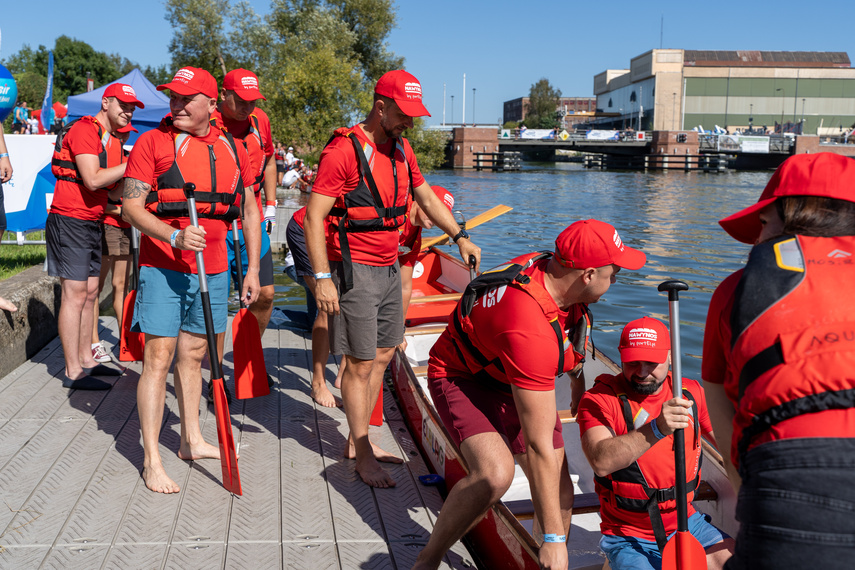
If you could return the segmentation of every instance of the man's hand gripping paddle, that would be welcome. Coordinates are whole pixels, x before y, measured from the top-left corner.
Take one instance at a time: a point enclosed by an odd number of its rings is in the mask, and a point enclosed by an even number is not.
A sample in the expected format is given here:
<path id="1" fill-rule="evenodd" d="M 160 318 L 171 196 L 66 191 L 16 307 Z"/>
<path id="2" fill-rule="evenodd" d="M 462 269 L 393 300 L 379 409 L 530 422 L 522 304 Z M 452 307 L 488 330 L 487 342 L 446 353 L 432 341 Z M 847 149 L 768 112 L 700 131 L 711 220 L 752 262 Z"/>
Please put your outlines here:
<path id="1" fill-rule="evenodd" d="M 205 323 L 211 374 L 211 382 L 214 395 L 214 400 L 218 439 L 223 479 L 223 486 L 229 491 L 238 495 L 242 494 L 235 447 L 232 432 L 228 403 L 224 388 L 223 377 L 217 350 L 217 344 L 212 315 L 210 298 L 204 264 L 203 251 L 195 252 L 199 283 Z M 184 186 L 184 192 L 188 202 L 188 206 L 191 222 L 194 227 L 199 227 L 195 199 L 195 184 L 187 182 Z"/>
<path id="2" fill-rule="evenodd" d="M 237 289 L 241 308 L 235 316 L 232 323 L 234 372 L 235 376 L 235 394 L 238 399 L 251 398 L 268 395 L 270 392 L 259 327 L 257 319 L 245 306 L 242 295 L 243 281 L 243 272 L 240 245 L 240 236 L 236 219 L 232 223 L 232 230 L 237 273 Z"/>
<path id="3" fill-rule="evenodd" d="M 667 542 L 662 554 L 662 570 L 703 570 L 707 568 L 706 554 L 704 548 L 688 530 L 688 516 L 684 429 L 674 430 L 674 445 L 676 478 L 675 493 L 678 524 L 677 533 Z M 671 350 L 673 397 L 683 397 L 682 388 L 681 352 L 679 322 L 679 291 L 688 290 L 688 285 L 682 281 L 670 280 L 659 284 L 658 291 L 668 291 L 669 305 L 669 319 L 671 339 Z"/>

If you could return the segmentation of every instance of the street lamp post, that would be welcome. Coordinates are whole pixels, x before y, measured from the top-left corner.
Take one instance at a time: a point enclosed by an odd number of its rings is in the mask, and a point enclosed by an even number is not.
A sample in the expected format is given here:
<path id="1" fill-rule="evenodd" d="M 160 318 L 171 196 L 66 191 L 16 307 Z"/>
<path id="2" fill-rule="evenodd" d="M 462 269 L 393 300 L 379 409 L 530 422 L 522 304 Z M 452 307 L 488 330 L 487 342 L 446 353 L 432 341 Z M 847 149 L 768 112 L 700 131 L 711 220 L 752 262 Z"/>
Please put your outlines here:
<path id="1" fill-rule="evenodd" d="M 800 133 L 798 134 L 804 134 L 804 121 L 805 103 L 806 99 L 804 98 L 801 100 L 803 101 L 803 105 L 801 117 L 800 122 Z"/>
<path id="2" fill-rule="evenodd" d="M 451 121 L 452 127 L 454 124 L 454 114 L 453 116 L 454 110 L 454 95 L 451 95 Z"/>
<path id="3" fill-rule="evenodd" d="M 677 112 L 676 101 L 676 93 L 672 93 L 672 101 L 673 105 L 672 106 L 673 110 L 672 121 L 672 130 L 676 130 L 676 116 Z"/>
<path id="4" fill-rule="evenodd" d="M 750 104 L 749 121 L 749 131 L 753 133 L 753 104 Z"/>
<path id="5" fill-rule="evenodd" d="M 784 110 L 786 97 L 784 88 L 777 88 L 775 92 L 780 91 L 782 92 L 782 100 L 781 123 L 781 134 L 783 137 L 784 131 L 784 122 L 783 124 L 784 116 Z"/>
<path id="6" fill-rule="evenodd" d="M 473 123 L 473 127 L 474 127 L 476 123 L 475 118 L 475 100 L 476 88 L 472 88 L 473 94 L 473 118 L 472 116 Z"/>

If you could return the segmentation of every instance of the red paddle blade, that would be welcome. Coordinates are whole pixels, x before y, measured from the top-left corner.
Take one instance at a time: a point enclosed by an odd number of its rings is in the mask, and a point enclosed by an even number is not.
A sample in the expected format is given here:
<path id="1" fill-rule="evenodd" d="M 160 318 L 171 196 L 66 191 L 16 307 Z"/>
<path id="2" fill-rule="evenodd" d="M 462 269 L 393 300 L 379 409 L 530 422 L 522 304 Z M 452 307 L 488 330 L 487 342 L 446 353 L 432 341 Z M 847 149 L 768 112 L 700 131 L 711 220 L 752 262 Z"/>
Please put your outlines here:
<path id="1" fill-rule="evenodd" d="M 236 450 L 232 433 L 228 403 L 222 378 L 212 379 L 214 394 L 214 401 L 217 426 L 217 432 L 221 461 L 223 484 L 225 489 L 237 495 L 242 494 L 236 454 Z"/>
<path id="2" fill-rule="evenodd" d="M 383 391 L 381 387 L 381 389 L 377 401 L 373 409 L 370 419 L 370 425 L 377 426 L 381 426 L 383 422 Z"/>
<path id="3" fill-rule="evenodd" d="M 144 352 L 144 333 L 131 332 L 131 326 L 136 295 L 136 290 L 132 290 L 125 298 L 123 304 L 122 320 L 120 332 L 120 341 L 119 360 L 123 362 L 142 361 Z"/>
<path id="4" fill-rule="evenodd" d="M 706 554 L 704 548 L 690 532 L 687 531 L 678 532 L 667 542 L 662 554 L 662 570 L 706 570 L 707 566 Z"/>
<path id="5" fill-rule="evenodd" d="M 270 394 L 258 322 L 255 316 L 247 309 L 240 309 L 232 321 L 233 345 L 233 352 L 235 379 L 235 394 L 238 399 L 253 398 Z"/>

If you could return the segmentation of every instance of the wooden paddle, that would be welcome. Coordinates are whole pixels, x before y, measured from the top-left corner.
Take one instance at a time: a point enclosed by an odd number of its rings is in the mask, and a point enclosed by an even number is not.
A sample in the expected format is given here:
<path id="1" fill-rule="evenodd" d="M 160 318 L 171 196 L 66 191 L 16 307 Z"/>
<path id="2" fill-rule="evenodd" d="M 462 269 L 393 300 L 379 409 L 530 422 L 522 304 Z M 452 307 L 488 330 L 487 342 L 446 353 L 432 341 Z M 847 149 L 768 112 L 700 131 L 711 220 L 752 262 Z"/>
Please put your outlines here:
<path id="1" fill-rule="evenodd" d="M 240 243 L 240 233 L 237 226 L 237 219 L 232 224 L 233 246 L 237 272 L 237 291 L 241 308 L 235 316 L 232 322 L 233 354 L 235 381 L 235 394 L 238 399 L 252 398 L 270 394 L 259 327 L 257 319 L 246 307 L 242 298 L 243 273 Z"/>
<path id="2" fill-rule="evenodd" d="M 128 293 L 123 302 L 122 320 L 120 332 L 120 341 L 119 360 L 125 362 L 143 360 L 145 337 L 143 332 L 131 332 L 131 327 L 139 279 L 139 236 L 137 228 L 131 228 L 131 232 L 133 267 L 133 276 Z"/>
<path id="3" fill-rule="evenodd" d="M 468 230 L 508 212 L 514 208 L 500 204 L 466 221 L 466 229 Z M 422 241 L 421 249 L 426 249 L 435 245 L 441 245 L 447 243 L 450 238 L 447 234 Z"/>
<path id="4" fill-rule="evenodd" d="M 674 431 L 675 470 L 676 474 L 675 493 L 678 522 L 677 533 L 667 542 L 662 554 L 662 570 L 691 570 L 707 568 L 706 553 L 699 541 L 689 532 L 688 525 L 687 488 L 686 474 L 684 430 L 679 429 Z M 658 286 L 658 291 L 667 291 L 669 300 L 669 317 L 671 340 L 673 398 L 683 397 L 682 386 L 681 354 L 679 322 L 679 291 L 688 290 L 688 285 L 682 281 L 670 280 L 662 283 Z"/>
<path id="5" fill-rule="evenodd" d="M 195 253 L 206 332 L 211 373 L 211 383 L 214 394 L 214 402 L 223 481 L 223 486 L 229 491 L 238 495 L 242 494 L 235 447 L 233 437 L 227 397 L 224 389 L 223 376 L 218 355 L 216 335 L 213 322 L 210 298 L 204 264 L 203 252 L 199 251 Z M 188 202 L 188 207 L 192 225 L 198 228 L 198 219 L 195 200 L 195 184 L 187 182 L 184 186 L 184 192 Z"/>

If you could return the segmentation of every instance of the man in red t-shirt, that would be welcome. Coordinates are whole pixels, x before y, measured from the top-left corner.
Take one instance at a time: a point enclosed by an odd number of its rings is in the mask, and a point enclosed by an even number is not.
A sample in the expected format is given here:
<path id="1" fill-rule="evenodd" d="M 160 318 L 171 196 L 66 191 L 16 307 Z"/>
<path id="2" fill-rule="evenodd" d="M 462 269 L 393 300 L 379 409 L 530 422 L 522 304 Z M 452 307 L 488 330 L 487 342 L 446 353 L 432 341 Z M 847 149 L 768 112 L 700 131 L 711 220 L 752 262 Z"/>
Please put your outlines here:
<path id="1" fill-rule="evenodd" d="M 259 90 L 258 78 L 253 72 L 243 69 L 235 69 L 226 74 L 220 94 L 221 100 L 213 116 L 217 124 L 221 125 L 243 145 L 249 155 L 251 168 L 255 178 L 252 189 L 259 211 L 263 213 L 262 225 L 275 223 L 276 211 L 276 164 L 272 158 L 274 151 L 269 118 L 264 111 L 256 106 L 257 100 L 266 100 Z M 260 286 L 259 297 L 254 301 L 249 310 L 255 316 L 262 335 L 266 329 L 273 307 L 274 287 L 272 250 L 267 232 L 262 227 L 259 276 Z M 237 266 L 234 257 L 233 238 L 231 232 L 227 236 L 227 247 L 230 269 L 236 287 L 237 281 Z M 240 251 L 244 273 L 247 266 L 246 248 L 241 227 L 240 235 Z"/>
<path id="2" fill-rule="evenodd" d="M 429 115 L 422 102 L 421 86 L 415 77 L 402 69 L 385 73 L 376 84 L 373 105 L 366 119 L 349 129 L 339 129 L 322 153 L 319 170 L 307 208 L 305 223 L 306 243 L 316 282 L 315 295 L 319 309 L 330 315 L 330 345 L 334 354 L 344 354 L 347 362 L 342 381 L 342 395 L 350 431 L 345 456 L 356 459 L 356 470 L 368 485 L 385 488 L 396 484 L 381 467 L 376 460 L 401 462 L 397 458 L 373 446 L 368 438 L 369 419 L 381 387 L 383 374 L 397 347 L 403 340 L 403 320 L 400 277 L 397 269 L 398 229 L 404 222 L 410 192 L 431 219 L 457 243 L 464 261 L 471 256 L 480 261 L 480 249 L 472 243 L 424 180 L 411 147 L 400 135 L 413 125 L 413 117 Z"/>
<path id="3" fill-rule="evenodd" d="M 613 570 L 661 567 L 660 547 L 677 528 L 676 502 L 673 497 L 675 471 L 672 433 L 678 429 L 685 429 L 689 530 L 707 551 L 707 566 L 713 569 L 720 569 L 733 552 L 733 539 L 710 524 L 692 505 L 694 482 L 700 480 L 701 434 L 714 439 L 703 390 L 696 380 L 683 379 L 683 389 L 692 399 L 672 397 L 672 379 L 669 371 L 671 342 L 668 330 L 660 320 L 644 317 L 627 324 L 622 333 L 619 348 L 622 364 L 621 374 L 598 376 L 594 385 L 581 399 L 577 421 L 580 427 L 582 448 L 595 473 L 595 483 L 601 506 L 601 546 Z M 643 496 L 652 488 L 672 497 L 641 509 L 622 501 Z"/>
<path id="4" fill-rule="evenodd" d="M 57 179 L 54 195 L 46 225 L 47 261 L 49 274 L 60 278 L 62 300 L 58 322 L 65 360 L 63 387 L 93 390 L 109 389 L 111 385 L 93 376 L 118 375 L 119 371 L 97 363 L 93 358 L 91 339 L 101 265 L 102 219 L 109 195 L 114 199 L 122 195 L 119 188 L 108 191 L 125 174 L 121 145 L 109 145 L 110 133 L 129 124 L 136 107 L 144 108 L 130 85 L 110 84 L 105 91 L 98 114 L 81 118 L 64 129 L 58 137 L 52 162 L 52 171 Z"/>
<path id="5" fill-rule="evenodd" d="M 510 284 L 490 287 L 476 299 L 467 315 L 467 294 L 459 302 L 450 323 L 431 350 L 428 366 L 428 385 L 436 410 L 466 461 L 470 473 L 452 488 L 425 549 L 420 554 L 415 568 L 436 568 L 447 550 L 503 496 L 513 481 L 515 460 L 528 476 L 537 527 L 545 534 L 539 556 L 544 568 L 567 568 L 566 540 L 573 501 L 573 488 L 567 468 L 555 396 L 556 377 L 568 373 L 572 392 L 571 411 L 575 412 L 585 385 L 582 370 L 590 322 L 587 304 L 596 303 L 615 281 L 620 268 L 639 269 L 647 261 L 643 252 L 626 246 L 612 225 L 593 219 L 574 222 L 556 238 L 554 254 L 528 254 L 511 261 L 523 267 L 521 279 L 515 277 Z"/>
<path id="6" fill-rule="evenodd" d="M 174 377 L 181 415 L 181 438 L 178 454 L 181 459 L 219 458 L 219 448 L 205 442 L 200 431 L 198 409 L 201 393 L 201 361 L 207 350 L 206 328 L 198 282 L 195 252 L 203 251 L 215 334 L 226 331 L 229 286 L 226 241 L 231 219 L 241 212 L 248 254 L 247 272 L 241 297 L 249 304 L 258 297 L 259 282 L 260 217 L 255 199 L 242 200 L 241 193 L 255 181 L 244 145 L 235 143 L 209 121 L 217 103 L 217 83 L 204 69 L 186 67 L 179 70 L 171 82 L 156 88 L 169 90 L 171 116 L 164 119 L 159 127 L 141 135 L 130 155 L 124 185 L 123 218 L 142 232 L 139 281 L 132 329 L 145 333 L 144 369 L 138 384 L 137 399 L 145 455 L 142 475 L 147 487 L 154 492 L 174 493 L 180 490 L 163 468 L 158 446 L 164 405 L 167 375 L 175 353 Z M 195 183 L 199 228 L 191 225 L 182 187 L 187 182 Z M 154 193 L 155 201 L 146 200 Z"/>

